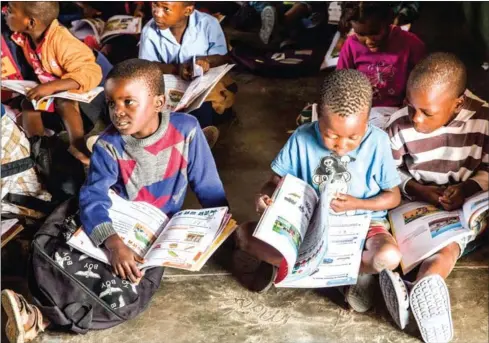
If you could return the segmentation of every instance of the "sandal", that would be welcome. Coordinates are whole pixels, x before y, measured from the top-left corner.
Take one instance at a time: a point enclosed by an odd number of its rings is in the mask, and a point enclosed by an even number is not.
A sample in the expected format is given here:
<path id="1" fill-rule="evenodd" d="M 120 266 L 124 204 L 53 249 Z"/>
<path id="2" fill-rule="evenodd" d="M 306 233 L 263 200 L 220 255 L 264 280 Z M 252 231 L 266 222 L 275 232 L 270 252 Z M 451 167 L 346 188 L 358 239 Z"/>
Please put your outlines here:
<path id="1" fill-rule="evenodd" d="M 401 330 L 407 326 L 409 319 L 409 297 L 407 288 L 404 282 L 399 275 L 400 274 L 384 269 L 379 276 L 380 286 L 386 306 L 392 318 Z"/>
<path id="2" fill-rule="evenodd" d="M 1 297 L 2 301 L 2 305 L 8 317 L 5 332 L 10 343 L 22 343 L 32 341 L 39 333 L 44 331 L 47 325 L 43 323 L 43 317 L 40 311 L 36 306 L 28 304 L 24 297 L 10 290 L 7 289 L 2 291 Z M 25 324 L 27 324 L 31 315 L 35 316 L 34 322 L 31 328 L 27 329 L 25 328 Z"/>

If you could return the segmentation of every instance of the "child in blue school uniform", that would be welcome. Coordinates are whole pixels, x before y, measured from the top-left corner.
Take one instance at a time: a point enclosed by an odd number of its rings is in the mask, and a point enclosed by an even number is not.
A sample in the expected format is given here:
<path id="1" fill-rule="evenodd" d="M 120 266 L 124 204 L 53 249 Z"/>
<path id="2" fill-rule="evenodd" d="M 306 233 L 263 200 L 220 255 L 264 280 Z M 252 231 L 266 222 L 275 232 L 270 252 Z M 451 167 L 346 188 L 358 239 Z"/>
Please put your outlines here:
<path id="1" fill-rule="evenodd" d="M 152 2 L 152 13 L 153 19 L 148 22 L 143 29 L 140 42 L 139 58 L 162 63 L 160 64 L 164 74 L 178 74 L 185 79 L 189 79 L 192 74 L 192 58 L 196 56 L 196 64 L 201 66 L 205 73 L 211 68 L 221 66 L 229 61 L 226 40 L 218 20 L 212 16 L 195 10 L 193 2 Z M 236 85 L 229 76 L 225 76 L 214 88 L 200 108 L 191 112 L 198 119 L 211 146 L 213 146 L 217 140 L 219 132 L 215 126 L 231 116 L 234 99 L 237 89 Z"/>

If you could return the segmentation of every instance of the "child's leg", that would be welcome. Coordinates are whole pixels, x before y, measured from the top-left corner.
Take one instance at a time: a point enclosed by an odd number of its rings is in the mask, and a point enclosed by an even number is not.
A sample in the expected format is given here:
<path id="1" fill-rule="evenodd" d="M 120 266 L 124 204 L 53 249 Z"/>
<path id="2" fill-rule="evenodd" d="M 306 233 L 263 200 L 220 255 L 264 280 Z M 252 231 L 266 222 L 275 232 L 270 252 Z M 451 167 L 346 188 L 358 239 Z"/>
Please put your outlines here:
<path id="1" fill-rule="evenodd" d="M 84 164 L 89 164 L 89 156 L 90 154 L 86 146 L 84 139 L 84 132 L 83 121 L 78 102 L 64 99 L 56 99 L 56 111 L 60 116 L 68 132 L 70 143 L 69 151 L 72 154 Z"/>
<path id="2" fill-rule="evenodd" d="M 436 274 L 440 275 L 444 279 L 446 279 L 453 269 L 453 268 L 461 253 L 459 244 L 455 242 L 450 244 L 422 262 L 416 278 L 416 282 L 417 281 L 429 275 Z"/>
<path id="3" fill-rule="evenodd" d="M 22 103 L 22 126 L 27 133 L 28 137 L 37 136 L 44 136 L 44 126 L 42 120 L 42 113 L 34 110 L 32 105 L 29 101 L 25 100 Z"/>
<path id="4" fill-rule="evenodd" d="M 399 265 L 401 258 L 401 254 L 394 238 L 389 232 L 389 225 L 387 221 L 372 221 L 366 241 L 364 250 L 362 254 L 362 261 L 360 269 L 360 273 L 374 274 L 378 274 L 384 269 L 394 270 Z"/>

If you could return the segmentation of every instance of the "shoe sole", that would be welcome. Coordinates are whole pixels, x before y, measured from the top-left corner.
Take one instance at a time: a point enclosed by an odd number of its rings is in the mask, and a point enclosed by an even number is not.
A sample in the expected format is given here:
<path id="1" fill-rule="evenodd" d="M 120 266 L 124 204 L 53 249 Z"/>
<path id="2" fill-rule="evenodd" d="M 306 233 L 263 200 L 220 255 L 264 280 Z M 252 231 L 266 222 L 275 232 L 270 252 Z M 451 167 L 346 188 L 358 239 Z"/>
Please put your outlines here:
<path id="1" fill-rule="evenodd" d="M 251 291 L 259 293 L 263 293 L 269 290 L 273 284 L 273 282 L 276 278 L 277 268 L 265 262 L 258 259 L 244 251 L 240 250 L 234 250 L 232 257 L 232 268 L 233 274 L 241 284 Z"/>
<path id="2" fill-rule="evenodd" d="M 449 342 L 453 337 L 453 324 L 451 316 L 451 310 L 449 293 L 446 285 L 441 276 L 435 274 L 425 277 L 415 284 L 410 294 L 410 306 L 417 323 L 424 342 L 429 343 L 436 343 Z"/>
<path id="3" fill-rule="evenodd" d="M 264 44 L 268 44 L 272 35 L 275 26 L 276 16 L 276 12 L 275 8 L 271 7 L 265 7 L 261 13 L 261 19 L 262 23 L 259 35 L 261 40 Z"/>
<path id="4" fill-rule="evenodd" d="M 373 293 L 369 295 L 369 294 L 363 297 L 355 295 L 352 290 L 354 286 L 358 286 L 358 280 L 356 285 L 351 285 L 345 293 L 345 298 L 349 305 L 355 312 L 362 313 L 367 312 L 373 305 Z M 373 275 L 370 275 L 368 281 L 361 281 L 364 283 L 369 283 L 371 286 L 361 286 L 367 289 L 373 287 Z M 357 279 L 360 280 L 360 277 Z"/>
<path id="5" fill-rule="evenodd" d="M 401 313 L 401 304 L 405 296 L 400 287 L 395 287 L 398 283 L 398 279 L 392 271 L 388 270 L 384 270 L 380 273 L 379 278 L 380 286 L 386 306 L 391 316 L 399 328 L 402 330 L 407 326 L 409 318 L 409 310 L 407 309 Z"/>
<path id="6" fill-rule="evenodd" d="M 17 302 L 14 295 L 10 291 L 4 290 L 1 294 L 1 299 L 3 308 L 7 314 L 8 320 L 5 331 L 7 337 L 10 343 L 24 343 L 24 330 L 21 318 L 20 312 L 18 308 Z"/>

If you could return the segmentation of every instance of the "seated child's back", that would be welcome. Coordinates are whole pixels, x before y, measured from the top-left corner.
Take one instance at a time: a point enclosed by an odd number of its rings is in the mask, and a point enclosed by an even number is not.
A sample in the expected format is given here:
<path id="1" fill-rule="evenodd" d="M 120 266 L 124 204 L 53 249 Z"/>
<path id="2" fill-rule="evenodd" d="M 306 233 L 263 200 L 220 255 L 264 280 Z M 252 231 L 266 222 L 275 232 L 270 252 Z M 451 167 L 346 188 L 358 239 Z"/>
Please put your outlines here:
<path id="1" fill-rule="evenodd" d="M 345 8 L 345 20 L 350 23 L 355 33 L 347 39 L 341 50 L 337 69 L 357 69 L 368 77 L 374 90 L 373 99 L 373 107 L 401 107 L 404 100 L 407 80 L 410 72 L 415 65 L 424 57 L 425 49 L 423 42 L 414 34 L 403 30 L 397 26 L 389 25 L 392 21 L 392 12 L 388 3 L 374 2 L 351 2 Z"/>

